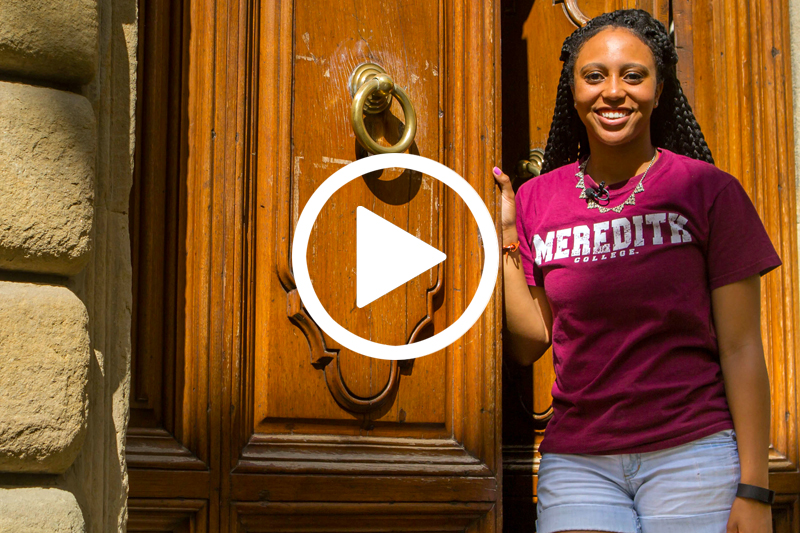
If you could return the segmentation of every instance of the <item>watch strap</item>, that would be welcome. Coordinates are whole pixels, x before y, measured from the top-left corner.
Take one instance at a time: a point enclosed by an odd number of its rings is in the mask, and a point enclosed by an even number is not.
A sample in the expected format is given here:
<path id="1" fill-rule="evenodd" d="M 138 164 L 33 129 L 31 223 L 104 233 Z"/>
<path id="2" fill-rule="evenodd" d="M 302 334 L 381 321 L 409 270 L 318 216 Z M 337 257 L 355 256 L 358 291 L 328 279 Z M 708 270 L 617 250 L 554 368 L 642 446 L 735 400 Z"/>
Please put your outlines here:
<path id="1" fill-rule="evenodd" d="M 774 503 L 775 495 L 774 491 L 754 485 L 739 483 L 736 495 L 738 497 L 751 499 L 772 505 Z"/>

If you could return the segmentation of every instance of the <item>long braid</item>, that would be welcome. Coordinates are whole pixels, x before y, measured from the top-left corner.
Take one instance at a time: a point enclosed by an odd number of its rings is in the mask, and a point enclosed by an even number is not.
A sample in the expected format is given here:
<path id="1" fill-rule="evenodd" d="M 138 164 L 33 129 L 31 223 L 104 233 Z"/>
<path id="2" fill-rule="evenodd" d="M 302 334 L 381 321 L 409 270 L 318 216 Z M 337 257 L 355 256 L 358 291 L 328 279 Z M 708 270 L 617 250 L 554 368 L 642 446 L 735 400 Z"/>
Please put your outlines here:
<path id="1" fill-rule="evenodd" d="M 546 147 L 542 173 L 555 169 L 548 166 L 554 161 L 564 161 L 559 166 L 575 161 L 579 156 L 578 148 L 586 145 L 581 142 L 579 133 L 582 127 L 580 120 L 573 108 L 573 101 L 569 76 L 562 70 L 561 77 L 556 98 L 556 104 Z"/>
<path id="2" fill-rule="evenodd" d="M 651 139 L 655 145 L 692 158 L 713 163 L 713 158 L 698 123 L 684 94 L 676 74 L 677 53 L 664 25 L 645 11 L 636 9 L 608 12 L 591 20 L 584 26 L 574 31 L 564 42 L 560 59 L 564 62 L 559 82 L 554 113 L 543 162 L 543 173 L 573 162 L 588 155 L 589 149 L 587 133 L 575 109 L 571 90 L 574 85 L 574 66 L 580 49 L 589 39 L 604 29 L 611 27 L 625 28 L 637 35 L 652 51 L 657 68 L 658 81 L 664 83 L 659 107 L 654 109 L 651 118 Z"/>
<path id="3" fill-rule="evenodd" d="M 662 112 L 660 107 L 655 111 L 661 111 L 658 117 L 655 112 L 651 118 L 652 124 L 658 124 L 658 128 L 651 124 L 651 137 L 654 144 L 698 160 L 714 163 L 713 157 L 698 123 L 686 98 L 679 84 L 675 85 L 671 83 L 671 92 L 667 94 L 667 80 L 661 98 L 663 102 L 666 96 L 670 101 L 670 105 L 664 108 L 671 113 Z"/>

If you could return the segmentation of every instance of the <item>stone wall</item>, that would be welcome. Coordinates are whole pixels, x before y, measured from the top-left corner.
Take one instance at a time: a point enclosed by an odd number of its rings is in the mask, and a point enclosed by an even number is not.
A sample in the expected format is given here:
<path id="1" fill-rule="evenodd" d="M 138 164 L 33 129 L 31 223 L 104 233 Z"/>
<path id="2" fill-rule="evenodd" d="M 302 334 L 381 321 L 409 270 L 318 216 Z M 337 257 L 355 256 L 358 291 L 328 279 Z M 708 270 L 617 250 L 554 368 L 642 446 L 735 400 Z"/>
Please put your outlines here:
<path id="1" fill-rule="evenodd" d="M 137 30 L 137 0 L 1 0 L 0 5 L 0 327 L 0 532 L 90 532 L 125 531 L 127 482 L 124 458 L 124 438 L 128 415 L 131 291 L 131 268 L 127 213 L 133 161 Z"/>

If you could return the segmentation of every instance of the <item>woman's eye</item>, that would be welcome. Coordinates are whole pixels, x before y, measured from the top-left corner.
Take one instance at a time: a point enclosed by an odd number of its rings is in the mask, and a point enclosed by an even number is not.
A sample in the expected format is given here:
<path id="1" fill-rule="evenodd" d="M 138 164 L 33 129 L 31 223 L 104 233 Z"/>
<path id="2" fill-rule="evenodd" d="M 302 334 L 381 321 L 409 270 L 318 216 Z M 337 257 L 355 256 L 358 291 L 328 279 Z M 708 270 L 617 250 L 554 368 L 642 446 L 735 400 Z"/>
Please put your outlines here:
<path id="1" fill-rule="evenodd" d="M 644 76 L 639 73 L 634 72 L 630 72 L 625 75 L 625 79 L 632 82 L 639 82 L 643 80 Z"/>
<path id="2" fill-rule="evenodd" d="M 594 83 L 599 82 L 603 80 L 603 77 L 601 73 L 597 72 L 593 72 L 585 75 L 584 79 L 588 82 L 590 83 Z"/>

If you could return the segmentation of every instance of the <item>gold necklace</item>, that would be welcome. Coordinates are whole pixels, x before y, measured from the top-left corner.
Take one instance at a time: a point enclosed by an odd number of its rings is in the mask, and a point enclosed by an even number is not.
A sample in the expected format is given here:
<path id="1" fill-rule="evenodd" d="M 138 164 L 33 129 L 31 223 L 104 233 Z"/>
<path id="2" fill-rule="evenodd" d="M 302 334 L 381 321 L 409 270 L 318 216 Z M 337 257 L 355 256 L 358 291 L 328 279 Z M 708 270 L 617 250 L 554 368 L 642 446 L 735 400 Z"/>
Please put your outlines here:
<path id="1" fill-rule="evenodd" d="M 658 155 L 657 148 L 654 155 L 636 187 L 629 197 L 621 204 L 615 207 L 611 208 L 600 205 L 594 198 L 586 196 L 586 190 L 584 182 L 585 169 L 591 156 L 591 155 L 583 162 L 580 165 L 576 176 L 578 180 L 576 187 L 581 189 L 579 199 L 587 199 L 587 209 L 599 209 L 600 213 L 605 213 L 609 211 L 620 213 L 626 205 L 635 205 L 635 194 L 645 191 L 642 184 L 648 172 L 656 160 Z M 602 189 L 605 182 L 602 181 L 601 188 Z"/>

